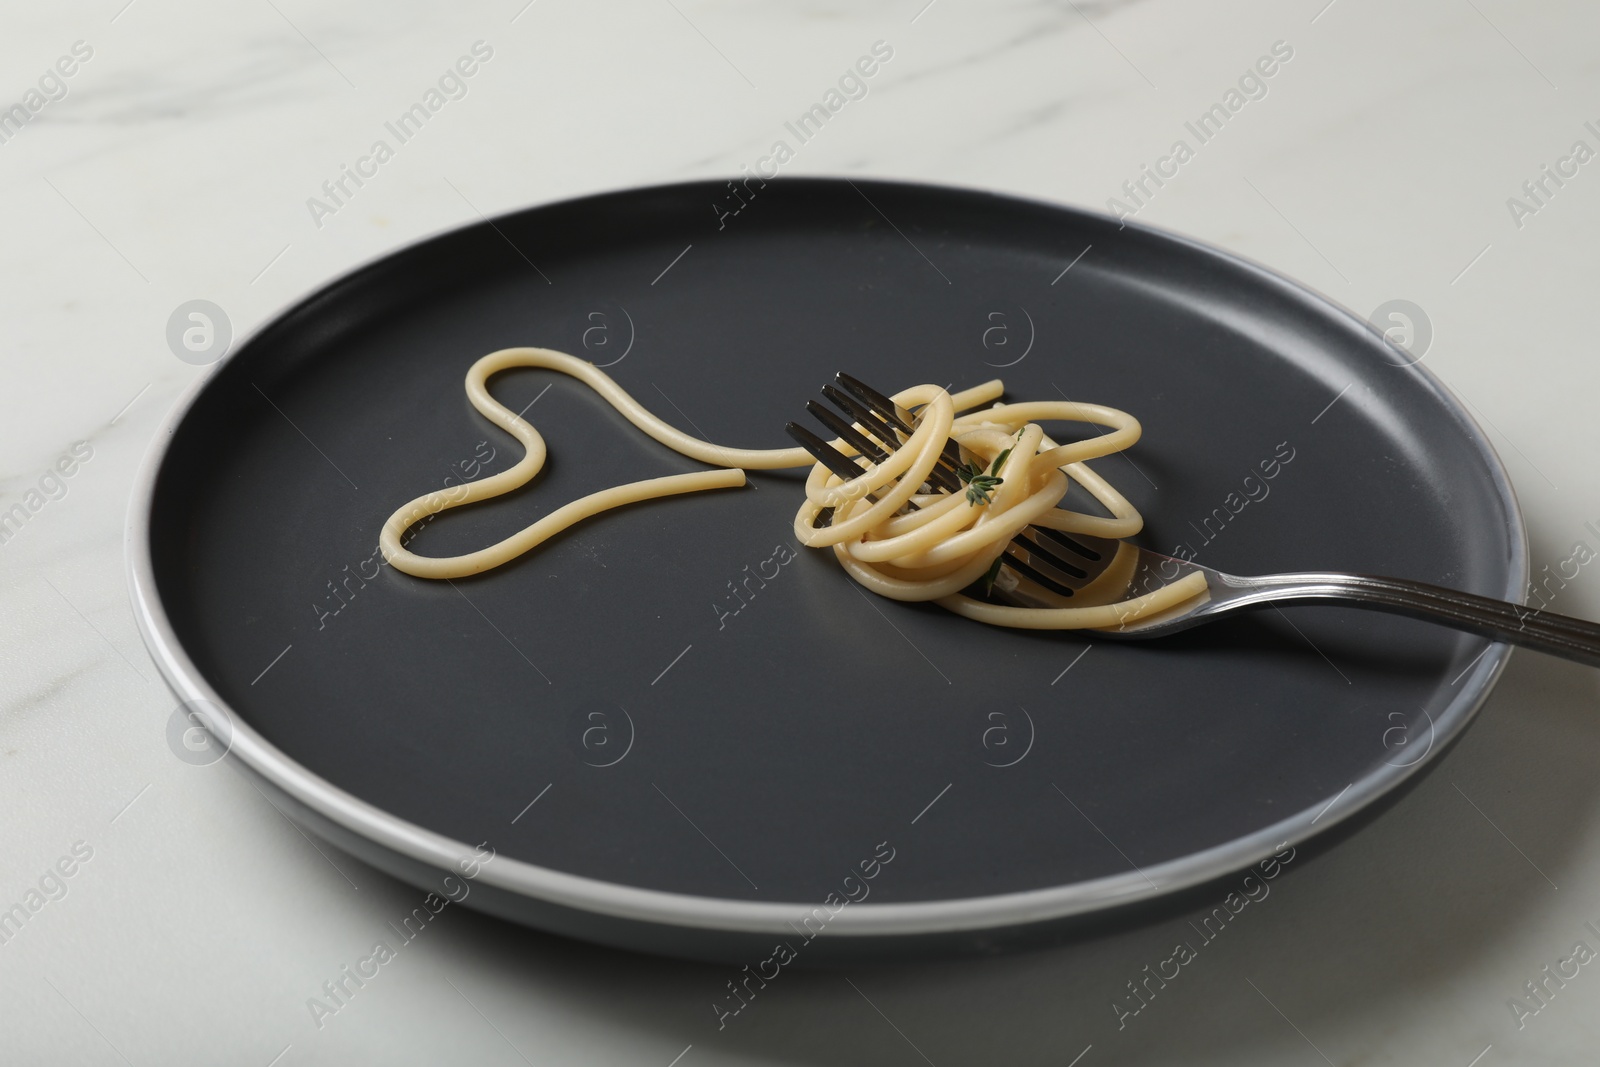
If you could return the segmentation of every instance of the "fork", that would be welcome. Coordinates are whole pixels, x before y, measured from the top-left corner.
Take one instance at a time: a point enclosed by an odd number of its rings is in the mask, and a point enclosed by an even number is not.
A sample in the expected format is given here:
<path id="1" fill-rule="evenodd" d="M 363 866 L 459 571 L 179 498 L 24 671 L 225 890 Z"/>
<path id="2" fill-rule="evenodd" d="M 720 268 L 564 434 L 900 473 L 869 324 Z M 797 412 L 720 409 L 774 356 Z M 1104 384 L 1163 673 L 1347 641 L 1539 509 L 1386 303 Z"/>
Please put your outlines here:
<path id="1" fill-rule="evenodd" d="M 1137 555 L 1129 587 L 1129 597 L 1150 593 L 1198 572 L 1206 577 L 1206 591 L 1164 611 L 1127 620 L 1116 627 L 1094 631 L 1107 637 L 1127 639 L 1156 638 L 1247 611 L 1292 604 L 1338 604 L 1419 618 L 1600 667 L 1600 624 L 1413 580 L 1342 572 L 1298 572 L 1248 577 L 1235 575 L 1133 545 Z M 1104 573 L 1127 542 L 1030 526 L 1011 541 L 1005 552 L 990 595 L 1023 606 L 1056 607 Z M 872 463 L 880 462 L 914 430 L 915 417 L 884 394 L 841 372 L 822 392 L 848 419 L 811 400 L 806 409 L 831 431 Z M 859 475 L 865 468 L 805 427 L 789 422 L 788 434 L 835 474 L 846 479 Z M 949 440 L 928 482 L 940 489 L 960 491 L 956 470 L 962 462 L 958 445 Z"/>

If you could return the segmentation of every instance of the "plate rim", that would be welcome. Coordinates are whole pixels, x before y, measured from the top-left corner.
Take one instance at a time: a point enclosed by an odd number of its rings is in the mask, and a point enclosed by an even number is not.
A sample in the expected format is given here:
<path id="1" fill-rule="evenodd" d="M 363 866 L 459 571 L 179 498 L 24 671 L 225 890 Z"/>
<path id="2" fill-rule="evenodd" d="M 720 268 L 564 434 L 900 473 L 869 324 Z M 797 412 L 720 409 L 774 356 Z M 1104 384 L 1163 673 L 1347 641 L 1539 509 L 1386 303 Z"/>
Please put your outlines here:
<path id="1" fill-rule="evenodd" d="M 447 235 L 490 225 L 528 211 L 633 194 L 681 193 L 694 187 L 720 188 L 723 178 L 704 178 L 660 184 L 628 185 L 529 203 L 505 212 L 439 227 L 360 261 L 265 314 L 179 396 L 156 429 L 133 481 L 124 534 L 126 572 L 136 624 L 157 667 L 181 706 L 192 703 L 209 732 L 225 740 L 224 761 L 235 760 L 318 815 L 381 847 L 443 871 L 475 859 L 475 847 L 393 815 L 320 777 L 265 739 L 213 689 L 183 649 L 157 593 L 149 533 L 157 480 L 178 429 L 224 367 L 263 333 L 298 308 L 370 269 Z M 1384 764 L 1335 796 L 1248 834 L 1157 864 L 1095 879 L 1015 892 L 912 902 L 854 904 L 830 915 L 828 937 L 861 938 L 984 931 L 1058 919 L 1154 900 L 1233 874 L 1330 830 L 1397 788 L 1439 758 L 1474 719 L 1508 662 L 1513 646 L 1496 640 L 1479 656 L 1460 691 L 1434 720 L 1435 745 L 1426 756 L 1407 765 Z M 756 901 L 681 893 L 611 882 L 505 857 L 481 867 L 475 879 L 521 897 L 624 920 L 689 929 L 781 935 L 822 902 Z M 889 177 L 856 180 L 843 175 L 804 175 L 785 179 L 796 185 L 864 184 L 881 189 L 990 197 L 1019 207 L 1069 215 L 1096 225 L 1113 224 L 1223 260 L 1378 333 L 1377 328 L 1328 295 L 1271 267 L 1186 234 L 1073 204 L 975 186 Z M 1528 582 L 1528 541 L 1523 514 L 1505 464 L 1477 420 L 1441 379 L 1419 361 L 1408 368 L 1469 432 L 1510 521 L 1507 599 L 1516 599 Z"/>

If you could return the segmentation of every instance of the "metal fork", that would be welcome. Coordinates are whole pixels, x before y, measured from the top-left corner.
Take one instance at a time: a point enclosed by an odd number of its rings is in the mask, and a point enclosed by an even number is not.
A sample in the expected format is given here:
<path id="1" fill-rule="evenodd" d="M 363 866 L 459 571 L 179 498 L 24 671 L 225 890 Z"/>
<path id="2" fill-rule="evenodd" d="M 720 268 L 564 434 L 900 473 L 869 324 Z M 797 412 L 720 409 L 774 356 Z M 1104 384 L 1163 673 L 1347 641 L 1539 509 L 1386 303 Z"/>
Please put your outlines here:
<path id="1" fill-rule="evenodd" d="M 1114 638 L 1152 639 L 1246 611 L 1288 604 L 1336 604 L 1399 614 L 1434 622 L 1600 667 L 1600 624 L 1413 580 L 1340 572 L 1301 572 L 1249 577 L 1234 575 L 1133 545 L 1138 554 L 1127 597 L 1153 592 L 1197 572 L 1206 576 L 1206 590 L 1172 608 L 1095 632 Z M 1011 603 L 1042 607 L 1070 606 L 1069 596 L 1104 574 L 1125 541 L 1030 527 L 1010 543 L 992 591 Z M 813 401 L 806 406 L 831 430 L 874 463 L 912 431 L 916 418 L 883 394 L 842 373 L 836 376 L 842 390 L 827 386 L 823 393 L 856 420 L 856 426 L 843 425 L 857 437 L 866 436 L 878 455 L 841 430 L 842 418 Z M 855 477 L 865 468 L 804 428 L 790 422 L 789 434 L 841 478 Z M 951 441 L 929 481 L 948 491 L 959 491 L 954 468 L 963 462 L 958 447 Z"/>

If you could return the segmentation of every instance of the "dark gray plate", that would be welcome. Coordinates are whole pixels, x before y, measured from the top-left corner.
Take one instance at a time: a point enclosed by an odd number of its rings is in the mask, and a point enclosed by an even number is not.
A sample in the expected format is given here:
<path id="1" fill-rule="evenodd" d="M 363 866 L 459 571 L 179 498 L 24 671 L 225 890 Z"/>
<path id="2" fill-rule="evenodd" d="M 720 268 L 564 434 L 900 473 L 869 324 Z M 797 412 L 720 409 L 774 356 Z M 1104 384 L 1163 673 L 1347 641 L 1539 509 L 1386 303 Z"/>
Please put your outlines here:
<path id="1" fill-rule="evenodd" d="M 1408 619 L 1329 608 L 1291 608 L 1144 645 L 999 629 L 862 594 L 826 553 L 791 548 L 801 473 L 755 474 L 750 488 L 647 503 L 590 522 L 508 567 L 453 584 L 420 581 L 377 564 L 376 533 L 391 510 L 425 489 L 515 463 L 518 448 L 471 409 L 461 387 L 467 366 L 490 349 L 523 344 L 562 348 L 595 361 L 671 422 L 721 443 L 784 448 L 782 427 L 838 368 L 889 388 L 1005 377 L 1010 399 L 1071 397 L 1126 408 L 1146 426 L 1140 444 L 1097 465 L 1148 517 L 1143 543 L 1241 574 L 1312 568 L 1378 572 L 1513 598 L 1525 582 L 1523 531 L 1505 474 L 1478 429 L 1438 383 L 1356 318 L 1279 276 L 1190 241 L 1072 210 L 977 192 L 890 183 L 786 179 L 758 190 L 738 215 L 726 185 L 703 183 L 629 191 L 532 209 L 421 242 L 328 285 L 244 340 L 175 414 L 134 501 L 130 557 L 141 622 L 168 679 L 279 802 L 313 829 L 401 877 L 433 886 L 481 841 L 497 853 L 474 877 L 470 903 L 550 930 L 653 951 L 750 961 L 785 935 L 807 960 L 1042 940 L 1231 873 L 1344 820 L 1423 767 L 1465 726 L 1504 663 L 1506 647 Z M 524 491 L 438 519 L 412 545 L 442 555 L 488 545 L 576 495 L 625 480 L 701 468 L 647 440 L 586 387 L 547 371 L 509 371 L 494 382 L 497 397 L 538 425 L 553 450 L 546 474 Z"/>

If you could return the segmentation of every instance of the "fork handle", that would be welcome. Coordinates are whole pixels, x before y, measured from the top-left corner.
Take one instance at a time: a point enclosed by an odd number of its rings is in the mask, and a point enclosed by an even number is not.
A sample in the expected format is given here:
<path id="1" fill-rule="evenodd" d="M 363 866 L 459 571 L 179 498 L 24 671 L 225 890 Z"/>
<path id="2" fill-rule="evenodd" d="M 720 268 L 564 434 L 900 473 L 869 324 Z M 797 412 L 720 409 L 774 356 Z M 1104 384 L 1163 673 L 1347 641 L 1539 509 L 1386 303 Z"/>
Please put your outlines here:
<path id="1" fill-rule="evenodd" d="M 1334 603 L 1417 617 L 1595 666 L 1600 666 L 1600 625 L 1572 617 L 1411 580 L 1336 572 L 1311 572 L 1255 577 L 1224 576 L 1234 595 L 1226 599 L 1227 608 L 1263 607 L 1283 603 Z"/>

